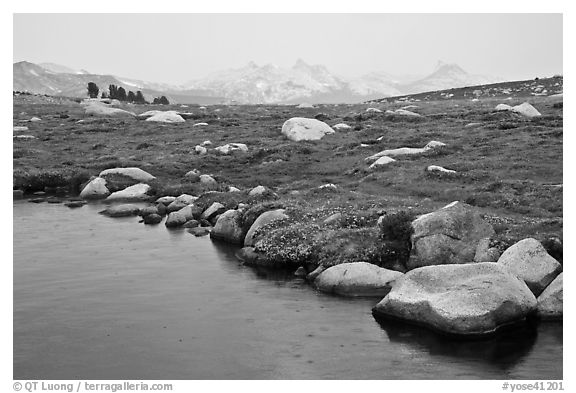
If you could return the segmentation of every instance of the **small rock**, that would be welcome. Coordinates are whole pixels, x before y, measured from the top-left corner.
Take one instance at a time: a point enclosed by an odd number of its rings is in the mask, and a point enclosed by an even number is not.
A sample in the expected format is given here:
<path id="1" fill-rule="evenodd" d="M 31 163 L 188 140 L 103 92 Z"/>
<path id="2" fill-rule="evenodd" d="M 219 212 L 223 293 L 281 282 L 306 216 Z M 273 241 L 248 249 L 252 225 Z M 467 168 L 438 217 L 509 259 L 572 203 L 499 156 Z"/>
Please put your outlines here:
<path id="1" fill-rule="evenodd" d="M 22 190 L 13 190 L 13 199 L 16 200 L 23 199 L 24 193 Z"/>
<path id="2" fill-rule="evenodd" d="M 563 273 L 560 273 L 548 286 L 540 295 L 537 300 L 537 314 L 540 318 L 545 319 L 554 320 L 563 319 Z"/>
<path id="3" fill-rule="evenodd" d="M 70 208 L 79 208 L 85 205 L 88 202 L 82 201 L 71 201 L 64 203 L 64 205 Z"/>
<path id="4" fill-rule="evenodd" d="M 218 214 L 220 214 L 226 211 L 226 210 L 225 206 L 218 202 L 214 202 L 202 213 L 201 218 L 207 220 L 208 220 Z"/>
<path id="5" fill-rule="evenodd" d="M 295 276 L 298 277 L 306 277 L 308 273 L 304 267 L 300 266 L 294 273 Z"/>
<path id="6" fill-rule="evenodd" d="M 138 215 L 139 211 L 140 211 L 140 207 L 132 204 L 123 204 L 119 205 L 113 206 L 99 212 L 99 213 L 110 217 L 121 217 L 134 216 Z"/>
<path id="7" fill-rule="evenodd" d="M 209 227 L 194 227 L 196 228 L 191 228 L 187 229 L 188 232 L 196 236 L 197 237 L 199 237 L 207 235 L 211 232 L 211 228 Z"/>
<path id="8" fill-rule="evenodd" d="M 158 214 L 153 213 L 151 214 L 146 215 L 143 217 L 144 223 L 145 224 L 150 225 L 154 225 L 159 224 L 162 220 L 162 216 L 161 216 Z"/>

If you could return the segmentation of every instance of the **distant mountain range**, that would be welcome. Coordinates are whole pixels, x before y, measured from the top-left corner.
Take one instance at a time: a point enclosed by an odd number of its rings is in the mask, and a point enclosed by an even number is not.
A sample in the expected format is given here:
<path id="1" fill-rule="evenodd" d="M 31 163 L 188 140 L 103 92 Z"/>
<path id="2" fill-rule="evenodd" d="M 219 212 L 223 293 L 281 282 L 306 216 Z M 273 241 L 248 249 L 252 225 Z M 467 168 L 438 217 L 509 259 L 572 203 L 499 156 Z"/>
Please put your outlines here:
<path id="1" fill-rule="evenodd" d="M 468 86 L 502 82 L 501 78 L 469 74 L 456 64 L 439 63 L 433 73 L 424 77 L 400 78 L 381 72 L 373 72 L 359 77 L 349 78 L 338 76 L 332 73 L 323 65 L 310 65 L 299 59 L 291 68 L 284 68 L 269 64 L 261 66 L 251 62 L 244 67 L 217 72 L 204 78 L 188 82 L 181 86 L 149 82 L 110 75 L 92 74 L 84 70 L 77 71 L 65 66 L 51 63 L 36 64 L 27 62 L 13 63 L 13 90 L 44 94 L 77 97 L 85 97 L 87 92 L 87 83 L 93 81 L 103 90 L 111 84 L 123 87 L 128 90 L 141 90 L 147 100 L 165 94 L 171 102 L 208 104 L 221 102 L 253 104 L 300 103 L 354 103 L 381 98 Z"/>

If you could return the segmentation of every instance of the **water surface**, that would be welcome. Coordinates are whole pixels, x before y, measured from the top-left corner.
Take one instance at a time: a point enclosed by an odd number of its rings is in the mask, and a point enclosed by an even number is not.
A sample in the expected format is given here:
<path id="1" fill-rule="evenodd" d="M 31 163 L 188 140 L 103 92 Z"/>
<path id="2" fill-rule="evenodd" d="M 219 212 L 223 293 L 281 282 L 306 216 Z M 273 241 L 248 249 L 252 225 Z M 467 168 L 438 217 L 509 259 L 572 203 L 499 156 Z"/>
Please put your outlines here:
<path id="1" fill-rule="evenodd" d="M 183 230 L 167 230 L 163 224 L 154 227 L 139 224 L 136 217 L 114 219 L 95 214 L 104 207 L 96 203 L 72 210 L 62 205 L 38 204 L 16 201 L 14 206 L 14 379 L 532 379 L 562 379 L 562 323 L 548 323 L 532 328 L 518 329 L 492 339 L 472 342 L 447 339 L 423 329 L 373 319 L 371 308 L 380 299 L 347 299 L 318 293 L 302 280 L 290 276 L 260 272 L 240 264 L 234 257 L 235 248 L 213 242 L 207 237 L 197 238 Z"/>

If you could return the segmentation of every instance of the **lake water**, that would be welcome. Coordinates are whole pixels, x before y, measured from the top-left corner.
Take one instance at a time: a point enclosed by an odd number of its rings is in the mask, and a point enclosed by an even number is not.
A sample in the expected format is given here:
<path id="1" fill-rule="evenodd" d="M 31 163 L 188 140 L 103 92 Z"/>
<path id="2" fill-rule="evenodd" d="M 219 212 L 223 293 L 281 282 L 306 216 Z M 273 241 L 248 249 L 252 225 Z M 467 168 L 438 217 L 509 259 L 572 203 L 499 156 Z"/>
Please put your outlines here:
<path id="1" fill-rule="evenodd" d="M 267 274 L 242 265 L 234 258 L 235 248 L 212 242 L 208 237 L 197 238 L 183 230 L 167 230 L 163 224 L 154 227 L 139 224 L 136 217 L 113 219 L 96 214 L 104 205 L 91 204 L 78 209 L 70 209 L 62 205 L 37 204 L 14 201 L 14 379 L 451 379 L 562 379 L 562 323 L 550 323 L 514 330 L 490 340 L 464 341 L 448 339 L 423 329 L 390 322 L 376 322 L 370 310 L 379 299 L 347 299 L 318 293 L 301 279 L 283 274 Z"/>

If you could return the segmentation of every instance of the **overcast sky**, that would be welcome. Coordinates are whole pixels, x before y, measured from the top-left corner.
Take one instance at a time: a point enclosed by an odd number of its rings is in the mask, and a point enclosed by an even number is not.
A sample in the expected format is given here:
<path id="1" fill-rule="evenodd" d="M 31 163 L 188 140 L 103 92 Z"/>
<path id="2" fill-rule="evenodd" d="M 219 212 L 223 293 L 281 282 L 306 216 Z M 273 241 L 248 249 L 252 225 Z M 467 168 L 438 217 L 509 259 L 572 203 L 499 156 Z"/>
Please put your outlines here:
<path id="1" fill-rule="evenodd" d="M 270 63 L 289 68 L 299 57 L 311 64 L 322 64 L 337 75 L 354 76 L 373 71 L 380 71 L 398 75 L 431 73 L 438 61 L 456 63 L 470 73 L 500 76 L 509 79 L 525 79 L 562 73 L 562 14 L 556 14 L 42 14 L 14 14 L 13 61 L 52 62 L 100 74 L 104 73 L 158 82 L 183 83 L 223 69 L 240 67 L 253 60 L 260 65 Z"/>

